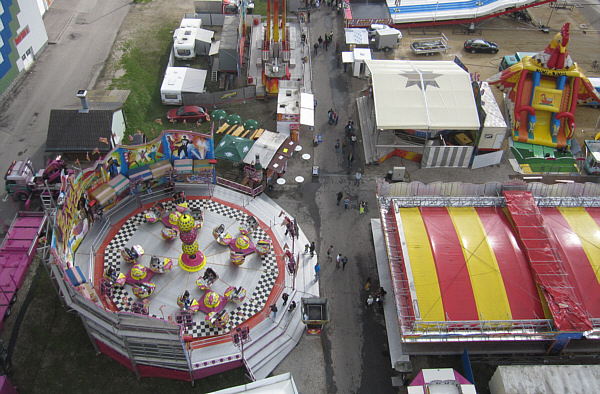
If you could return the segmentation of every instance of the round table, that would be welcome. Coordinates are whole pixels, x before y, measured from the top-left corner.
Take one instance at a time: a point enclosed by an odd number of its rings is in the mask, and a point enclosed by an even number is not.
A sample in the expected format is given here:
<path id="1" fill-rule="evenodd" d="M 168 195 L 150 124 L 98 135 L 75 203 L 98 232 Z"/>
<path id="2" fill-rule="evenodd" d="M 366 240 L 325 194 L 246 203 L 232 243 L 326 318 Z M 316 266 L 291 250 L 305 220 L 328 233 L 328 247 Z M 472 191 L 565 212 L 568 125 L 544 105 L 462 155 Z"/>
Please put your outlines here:
<path id="1" fill-rule="evenodd" d="M 283 178 L 278 178 L 277 180 L 277 184 L 282 185 L 286 183 L 285 179 Z"/>
<path id="2" fill-rule="evenodd" d="M 300 176 L 297 176 L 295 179 L 295 180 L 297 183 L 301 183 L 304 182 L 304 177 Z"/>
<path id="3" fill-rule="evenodd" d="M 306 153 L 302 155 L 302 158 L 305 160 L 309 160 L 311 157 L 311 155 L 307 153 Z"/>
<path id="4" fill-rule="evenodd" d="M 301 151 L 303 148 L 301 147 L 303 146 L 297 145 L 294 150 L 297 152 Z"/>

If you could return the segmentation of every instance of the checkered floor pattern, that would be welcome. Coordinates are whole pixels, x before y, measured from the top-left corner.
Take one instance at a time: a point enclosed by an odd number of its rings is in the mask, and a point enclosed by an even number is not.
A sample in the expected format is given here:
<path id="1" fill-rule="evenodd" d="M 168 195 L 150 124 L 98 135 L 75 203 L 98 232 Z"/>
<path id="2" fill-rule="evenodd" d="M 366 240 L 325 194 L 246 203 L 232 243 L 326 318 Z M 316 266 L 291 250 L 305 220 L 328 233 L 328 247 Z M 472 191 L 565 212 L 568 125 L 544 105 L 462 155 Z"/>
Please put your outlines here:
<path id="1" fill-rule="evenodd" d="M 277 259 L 272 249 L 267 255 L 262 257 L 262 274 L 258 282 L 258 286 L 245 299 L 243 303 L 233 310 L 229 310 L 230 318 L 228 325 L 223 329 L 212 327 L 204 321 L 197 318 L 190 327 L 184 329 L 186 335 L 197 337 L 219 335 L 229 332 L 231 328 L 235 327 L 251 317 L 263 309 L 278 276 Z M 104 270 L 110 266 L 120 272 L 121 250 L 137 230 L 140 224 L 145 223 L 145 212 L 133 216 L 127 220 L 115 236 L 106 247 L 104 255 Z M 202 210 L 208 211 L 240 221 L 248 220 L 248 215 L 241 211 L 210 200 L 204 199 L 200 200 L 189 200 L 188 205 L 193 214 L 199 215 Z M 114 288 L 112 297 L 115 304 L 120 310 L 130 311 L 134 299 L 125 288 Z M 255 239 L 265 239 L 269 238 L 264 230 L 257 228 L 251 236 Z M 164 204 L 167 211 L 174 209 L 174 205 L 171 201 Z"/>

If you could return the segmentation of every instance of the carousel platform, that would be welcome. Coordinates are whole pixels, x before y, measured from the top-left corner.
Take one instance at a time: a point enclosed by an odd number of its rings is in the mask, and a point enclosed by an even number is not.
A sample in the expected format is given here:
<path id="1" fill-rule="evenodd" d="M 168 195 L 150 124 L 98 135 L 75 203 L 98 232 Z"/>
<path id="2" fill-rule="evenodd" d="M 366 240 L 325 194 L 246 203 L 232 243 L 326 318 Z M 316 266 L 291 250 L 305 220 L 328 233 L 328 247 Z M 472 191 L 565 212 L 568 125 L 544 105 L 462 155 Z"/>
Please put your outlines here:
<path id="1" fill-rule="evenodd" d="M 285 235 L 284 217 L 290 214 L 279 215 L 283 210 L 265 195 L 252 198 L 218 186 L 192 185 L 177 185 L 177 191 L 185 191 L 192 214 L 204 212 L 204 221 L 197 238 L 199 249 L 206 257 L 206 266 L 211 268 L 220 276 L 211 286 L 211 290 L 221 295 L 230 287 L 244 287 L 247 296 L 239 303 L 228 301 L 224 308 L 229 315 L 229 322 L 223 327 L 214 327 L 206 321 L 206 314 L 202 311 L 192 314 L 192 319 L 182 324 L 183 334 L 189 343 L 191 364 L 195 370 L 206 370 L 206 377 L 223 365 L 242 359 L 241 349 L 233 345 L 231 332 L 241 325 L 250 327 L 250 341 L 244 347 L 243 361 L 255 379 L 265 378 L 299 342 L 305 329 L 301 321 L 300 307 L 289 313 L 282 305 L 281 294 L 285 292 L 290 295 L 288 305 L 294 300 L 299 306 L 301 297 L 319 297 L 318 283 L 314 281 L 313 268 L 317 260 L 301 254 L 296 275 L 291 275 L 285 266 L 282 247 L 292 245 L 292 239 Z M 97 287 L 103 271 L 110 266 L 124 273 L 132 266 L 121 258 L 120 250 L 125 247 L 141 244 L 145 253 L 136 261 L 148 267 L 152 256 L 177 260 L 182 253 L 181 242 L 178 238 L 168 241 L 161 238 L 162 222 L 147 223 L 144 214 L 157 200 L 165 203 L 167 215 L 174 207 L 170 198 L 165 193 L 154 193 L 140 198 L 132 198 L 105 216 L 104 222 L 97 222 L 82 242 L 75 256 L 75 263 Z M 175 264 L 171 271 L 156 275 L 149 281 L 156 285 L 155 291 L 148 299 L 149 316 L 176 322 L 180 311 L 176 300 L 186 289 L 190 294 L 190 298 L 202 301 L 204 291 L 199 289 L 195 282 L 204 272 L 187 272 Z M 238 225 L 252 215 L 259 221 L 259 226 L 250 236 L 255 242 L 269 238 L 274 245 L 266 256 L 249 254 L 241 267 L 230 263 L 230 248 L 216 243 L 211 231 L 222 223 L 233 238 L 241 235 Z M 130 312 L 134 302 L 139 301 L 133 294 L 131 285 L 127 284 L 121 288 L 114 288 L 111 300 L 119 311 Z M 299 238 L 295 240 L 297 252 L 308 240 L 301 230 Z M 269 308 L 275 302 L 279 309 L 276 318 L 272 318 Z"/>

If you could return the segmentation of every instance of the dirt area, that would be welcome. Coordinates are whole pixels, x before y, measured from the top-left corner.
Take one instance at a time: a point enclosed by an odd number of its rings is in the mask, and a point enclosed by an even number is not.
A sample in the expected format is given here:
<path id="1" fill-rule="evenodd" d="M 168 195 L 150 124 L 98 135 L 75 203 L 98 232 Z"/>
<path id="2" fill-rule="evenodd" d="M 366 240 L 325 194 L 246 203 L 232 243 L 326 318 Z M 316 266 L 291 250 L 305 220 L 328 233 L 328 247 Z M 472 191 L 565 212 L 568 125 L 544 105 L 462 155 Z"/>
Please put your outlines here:
<path id="1" fill-rule="evenodd" d="M 186 12 L 188 13 L 193 12 L 193 2 L 184 2 L 164 0 L 153 0 L 152 2 L 143 4 L 135 3 L 131 5 L 131 10 L 127 16 L 123 24 L 115 42 L 110 56 L 102 72 L 95 85 L 95 89 L 104 89 L 108 88 L 113 78 L 118 78 L 124 74 L 125 70 L 120 68 L 120 61 L 122 54 L 134 45 L 144 41 L 143 47 L 150 48 L 154 47 L 158 44 L 153 41 L 154 33 L 158 26 L 171 25 L 174 31 Z"/>
<path id="2" fill-rule="evenodd" d="M 571 11 L 558 9 L 553 12 L 549 5 L 528 9 L 533 22 L 527 23 L 505 16 L 490 19 L 476 24 L 476 33 L 467 35 L 467 24 L 436 27 L 431 27 L 424 29 L 404 29 L 402 43 L 395 52 L 374 52 L 374 58 L 429 60 L 453 60 L 457 55 L 471 72 L 479 73 L 482 80 L 494 75 L 503 56 L 520 51 L 542 51 L 555 33 L 564 23 L 571 22 L 569 50 L 572 57 L 586 73 L 587 77 L 599 77 L 600 73 L 593 71 L 591 65 L 594 60 L 599 60 L 597 52 L 589 49 L 598 47 L 599 37 L 598 32 L 586 31 L 585 8 L 575 8 Z M 144 4 L 133 4 L 114 45 L 112 53 L 96 85 L 96 89 L 108 88 L 112 79 L 121 77 L 125 71 L 120 68 L 120 59 L 125 50 L 143 41 L 145 47 L 153 47 L 152 34 L 158 24 L 172 25 L 174 30 L 180 20 L 186 12 L 194 12 L 189 2 L 174 2 L 167 0 L 155 0 Z M 427 57 L 414 55 L 410 49 L 410 43 L 412 39 L 434 36 L 442 33 L 446 35 L 450 44 L 450 49 L 446 54 Z M 599 112 L 591 108 L 579 107 L 576 114 L 576 138 L 581 146 L 584 139 L 593 139 L 597 132 L 595 130 Z M 468 54 L 462 48 L 465 39 L 479 37 L 499 43 L 500 52 L 494 55 L 486 54 Z M 257 102 L 252 105 L 240 105 L 235 110 L 242 112 L 248 111 L 256 117 L 260 116 L 261 127 L 274 129 L 275 123 L 272 118 L 275 108 L 270 109 L 268 102 Z M 543 33 L 537 26 L 550 25 L 550 34 Z M 494 93 L 498 102 L 502 106 L 502 94 L 495 88 Z"/>
<path id="3" fill-rule="evenodd" d="M 597 48 L 600 41 L 598 33 L 582 30 L 588 22 L 582 12 L 586 8 L 576 8 L 572 11 L 566 10 L 556 10 L 551 14 L 552 9 L 546 4 L 529 10 L 533 22 L 527 23 L 505 16 L 490 19 L 476 24 L 476 33 L 466 35 L 468 24 L 427 28 L 425 32 L 421 29 L 404 30 L 401 46 L 392 54 L 385 54 L 385 58 L 424 60 L 453 60 L 457 55 L 471 72 L 479 73 L 481 80 L 485 80 L 498 72 L 498 67 L 503 57 L 519 51 L 533 52 L 542 51 L 550 42 L 554 35 L 564 23 L 570 22 L 570 39 L 568 49 L 572 58 L 584 71 L 587 77 L 599 77 L 600 73 L 592 71 L 592 62 L 599 59 L 598 53 L 590 48 Z M 445 54 L 428 57 L 414 55 L 410 47 L 410 42 L 414 39 L 439 36 L 443 32 L 449 40 L 450 50 Z M 600 112 L 596 109 L 585 107 L 577 107 L 575 122 L 577 131 L 575 137 L 582 147 L 584 139 L 593 139 L 597 132 L 595 128 Z M 482 38 L 499 44 L 500 51 L 496 54 L 469 54 L 462 49 L 464 41 L 471 38 Z M 536 27 L 538 23 L 545 25 L 550 19 L 550 34 L 545 33 Z M 502 92 L 493 89 L 498 104 L 503 108 Z"/>

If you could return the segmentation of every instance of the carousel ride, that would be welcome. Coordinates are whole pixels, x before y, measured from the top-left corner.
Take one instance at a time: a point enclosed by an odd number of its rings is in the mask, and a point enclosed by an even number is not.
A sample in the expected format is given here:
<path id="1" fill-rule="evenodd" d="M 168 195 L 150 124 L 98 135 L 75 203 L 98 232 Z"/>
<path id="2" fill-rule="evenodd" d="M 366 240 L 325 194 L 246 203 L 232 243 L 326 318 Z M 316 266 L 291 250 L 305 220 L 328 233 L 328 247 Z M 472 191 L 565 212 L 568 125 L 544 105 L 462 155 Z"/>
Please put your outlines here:
<path id="1" fill-rule="evenodd" d="M 223 281 L 214 267 L 207 267 L 207 257 L 200 249 L 197 239 L 204 222 L 204 211 L 194 212 L 189 207 L 184 194 L 176 193 L 172 204 L 157 202 L 143 215 L 150 230 L 160 221 L 164 226 L 160 233 L 163 242 L 173 249 L 173 241 L 177 236 L 180 240 L 181 252 L 177 258 L 151 255 L 147 266 L 142 260 L 147 255 L 142 245 L 123 246 L 119 254 L 128 269 L 124 274 L 110 265 L 105 269 L 102 287 L 105 294 L 112 295 L 115 289 L 124 290 L 127 285 L 131 286 L 130 292 L 136 297 L 130 308 L 135 313 L 150 314 L 150 303 L 153 295 L 163 290 L 165 284 L 159 284 L 154 279 L 166 275 L 170 278 L 165 283 L 170 283 L 176 277 L 187 274 L 199 273 L 195 283 L 200 294 L 193 288 L 188 288 L 186 279 L 185 288 L 179 290 L 179 294 L 174 301 L 178 309 L 172 316 L 176 322 L 199 320 L 190 316 L 201 312 L 205 314 L 204 321 L 206 325 L 218 329 L 225 329 L 230 321 L 230 313 L 225 309 L 230 301 L 235 305 L 243 303 L 246 298 L 247 290 L 242 286 L 235 286 Z M 259 226 L 259 222 L 251 216 L 239 225 L 240 235 L 234 238 L 226 232 L 223 223 L 213 231 L 213 235 L 218 244 L 230 247 L 229 261 L 235 265 L 243 264 L 247 256 L 255 252 L 262 257 L 271 251 L 271 239 L 262 239 L 256 242 L 252 239 L 252 234 Z M 219 289 L 214 286 L 221 280 Z"/>
<path id="2" fill-rule="evenodd" d="M 231 234 L 226 232 L 225 226 L 221 224 L 217 227 L 213 229 L 213 236 L 219 245 L 230 247 L 230 260 L 233 265 L 242 265 L 245 261 L 247 256 L 255 252 L 260 256 L 266 255 L 271 249 L 271 239 L 266 239 L 260 240 L 256 243 L 252 240 L 251 235 L 254 230 L 258 227 L 258 221 L 251 215 L 248 220 L 239 224 L 239 230 L 241 234 L 234 239 Z"/>

